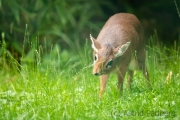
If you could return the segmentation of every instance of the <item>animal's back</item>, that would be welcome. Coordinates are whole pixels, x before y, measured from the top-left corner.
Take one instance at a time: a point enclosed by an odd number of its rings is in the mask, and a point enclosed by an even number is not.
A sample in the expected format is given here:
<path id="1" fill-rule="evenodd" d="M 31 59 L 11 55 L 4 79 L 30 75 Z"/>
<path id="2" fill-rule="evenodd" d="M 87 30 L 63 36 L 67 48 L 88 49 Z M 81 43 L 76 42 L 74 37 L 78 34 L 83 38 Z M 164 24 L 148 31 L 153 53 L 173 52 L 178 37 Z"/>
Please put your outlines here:
<path id="1" fill-rule="evenodd" d="M 97 38 L 97 42 L 98 40 L 101 45 L 103 45 L 109 43 L 114 47 L 116 47 L 120 45 L 124 44 L 128 41 L 131 41 L 131 46 L 134 47 L 132 46 L 137 47 L 133 49 L 137 49 L 139 45 L 144 45 L 143 34 L 143 30 L 141 24 L 135 15 L 127 13 L 119 13 L 110 17 L 108 21 L 105 24 L 99 34 Z"/>

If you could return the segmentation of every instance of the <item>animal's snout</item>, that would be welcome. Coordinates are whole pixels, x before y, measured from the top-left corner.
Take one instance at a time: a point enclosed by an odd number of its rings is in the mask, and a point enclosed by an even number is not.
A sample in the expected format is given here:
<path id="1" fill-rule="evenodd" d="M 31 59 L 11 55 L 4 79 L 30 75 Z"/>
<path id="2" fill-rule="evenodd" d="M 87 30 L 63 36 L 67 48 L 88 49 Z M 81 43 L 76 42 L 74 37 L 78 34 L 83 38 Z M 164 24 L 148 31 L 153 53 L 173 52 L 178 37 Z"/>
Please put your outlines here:
<path id="1" fill-rule="evenodd" d="M 101 72 L 100 68 L 100 64 L 96 64 L 94 67 L 93 72 L 92 72 L 95 76 L 99 76 L 100 74 L 100 70 Z"/>

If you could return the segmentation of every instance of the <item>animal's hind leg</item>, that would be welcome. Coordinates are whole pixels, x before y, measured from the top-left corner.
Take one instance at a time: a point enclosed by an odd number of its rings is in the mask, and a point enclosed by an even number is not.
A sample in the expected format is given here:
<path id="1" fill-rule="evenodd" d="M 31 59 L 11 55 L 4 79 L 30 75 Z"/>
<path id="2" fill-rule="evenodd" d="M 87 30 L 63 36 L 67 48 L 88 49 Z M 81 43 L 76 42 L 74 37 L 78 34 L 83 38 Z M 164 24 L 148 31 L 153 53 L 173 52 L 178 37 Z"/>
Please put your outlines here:
<path id="1" fill-rule="evenodd" d="M 150 83 L 148 71 L 146 66 L 145 65 L 145 57 L 146 57 L 145 53 L 145 49 L 140 49 L 142 50 L 137 51 L 137 59 L 138 65 L 140 69 L 140 71 L 141 69 L 145 77 L 147 82 L 147 86 L 150 87 Z"/>
<path id="2" fill-rule="evenodd" d="M 133 76 L 133 70 L 128 70 L 128 82 L 127 80 L 128 84 L 128 88 L 131 89 L 131 87 Z"/>

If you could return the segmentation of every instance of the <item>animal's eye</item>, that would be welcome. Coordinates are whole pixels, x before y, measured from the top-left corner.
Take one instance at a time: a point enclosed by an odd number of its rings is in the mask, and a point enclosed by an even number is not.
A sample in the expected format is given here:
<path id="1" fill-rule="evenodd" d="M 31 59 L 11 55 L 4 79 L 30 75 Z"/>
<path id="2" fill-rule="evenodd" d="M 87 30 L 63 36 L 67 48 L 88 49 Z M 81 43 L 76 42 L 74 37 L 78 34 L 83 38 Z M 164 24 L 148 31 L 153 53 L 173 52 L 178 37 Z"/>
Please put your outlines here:
<path id="1" fill-rule="evenodd" d="M 96 55 L 95 57 L 94 55 L 94 61 L 98 60 L 97 59 Z"/>
<path id="2" fill-rule="evenodd" d="M 112 67 L 113 61 L 113 59 L 112 59 L 107 62 L 106 67 L 107 69 L 111 67 Z"/>
<path id="3" fill-rule="evenodd" d="M 96 53 L 94 56 L 94 61 L 97 61 L 98 58 Z"/>

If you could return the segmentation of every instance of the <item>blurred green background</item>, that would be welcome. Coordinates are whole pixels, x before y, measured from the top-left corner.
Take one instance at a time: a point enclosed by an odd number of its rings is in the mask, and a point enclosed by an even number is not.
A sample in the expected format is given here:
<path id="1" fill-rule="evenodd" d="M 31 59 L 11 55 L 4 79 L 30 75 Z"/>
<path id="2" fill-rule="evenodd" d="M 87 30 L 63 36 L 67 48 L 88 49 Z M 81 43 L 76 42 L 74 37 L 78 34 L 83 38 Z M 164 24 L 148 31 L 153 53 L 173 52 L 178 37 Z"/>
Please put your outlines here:
<path id="1" fill-rule="evenodd" d="M 0 32 L 2 36 L 0 40 L 2 46 L 3 39 L 6 43 L 6 48 L 8 49 L 15 59 L 19 59 L 21 56 L 23 51 L 22 48 L 25 48 L 24 52 L 27 53 L 32 48 L 31 46 L 27 47 L 26 42 L 30 44 L 38 41 L 39 45 L 45 46 L 46 49 L 50 49 L 54 45 L 58 45 L 60 50 L 65 51 L 65 55 L 66 54 L 71 51 L 76 51 L 83 48 L 82 47 L 86 43 L 86 39 L 89 39 L 89 34 L 92 33 L 95 38 L 96 38 L 101 28 L 106 21 L 111 16 L 116 13 L 123 12 L 127 12 L 135 14 L 140 20 L 142 24 L 145 31 L 146 40 L 150 35 L 154 34 L 154 31 L 157 31 L 158 36 L 158 40 L 169 46 L 173 45 L 175 41 L 179 40 L 180 30 L 180 19 L 178 15 L 178 11 L 175 5 L 174 0 L 157 0 L 159 1 L 150 0 L 144 1 L 146 0 L 0 0 Z M 178 7 L 180 8 L 180 1 L 178 0 L 176 2 Z"/>

